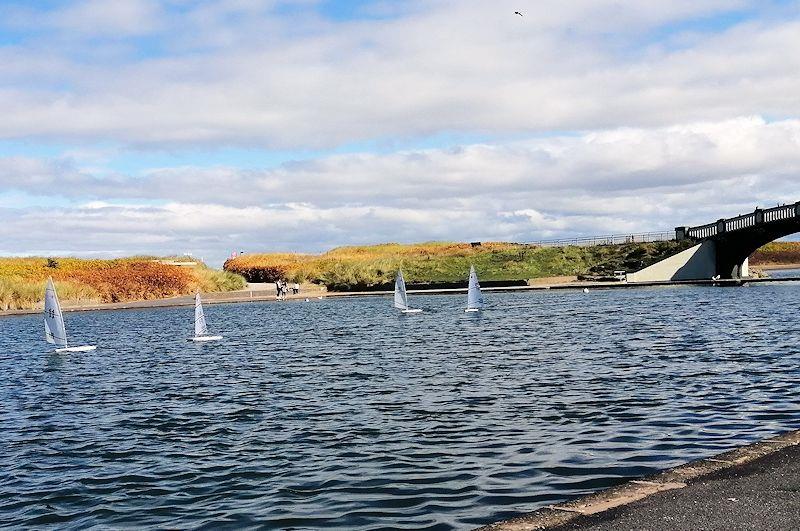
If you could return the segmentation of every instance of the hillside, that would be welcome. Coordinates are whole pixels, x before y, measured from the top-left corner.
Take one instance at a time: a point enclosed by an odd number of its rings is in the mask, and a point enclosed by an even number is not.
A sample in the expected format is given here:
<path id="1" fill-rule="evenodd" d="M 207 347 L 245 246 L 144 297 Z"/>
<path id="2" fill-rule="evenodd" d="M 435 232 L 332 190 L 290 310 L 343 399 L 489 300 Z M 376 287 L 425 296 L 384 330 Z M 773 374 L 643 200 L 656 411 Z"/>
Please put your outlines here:
<path id="1" fill-rule="evenodd" d="M 53 276 L 61 302 L 66 305 L 85 303 L 116 302 L 153 299 L 190 294 L 198 290 L 206 292 L 237 290 L 244 286 L 244 279 L 236 274 L 213 270 L 198 262 L 193 266 L 177 266 L 172 260 L 149 257 L 139 257 L 109 260 L 91 260 L 72 258 L 38 258 L 0 258 L 0 310 L 36 308 L 42 302 L 46 278 Z"/>
<path id="2" fill-rule="evenodd" d="M 750 265 L 755 267 L 762 266 L 787 266 L 800 264 L 800 242 L 772 242 L 762 247 L 753 254 L 750 258 Z"/>
<path id="3" fill-rule="evenodd" d="M 402 268 L 407 282 L 418 284 L 446 282 L 462 282 L 466 279 L 470 264 L 474 264 L 482 281 L 500 281 L 523 280 L 555 276 L 609 276 L 616 270 L 634 271 L 680 251 L 687 246 L 686 242 L 641 243 L 584 247 L 542 247 L 524 244 L 502 243 L 486 243 L 476 246 L 466 243 L 449 243 L 436 242 L 410 245 L 391 244 L 357 247 L 341 247 L 320 255 L 280 254 L 256 254 L 244 255 L 226 261 L 224 269 L 241 275 L 252 282 L 272 282 L 281 277 L 293 282 L 315 282 L 335 291 L 361 290 L 390 285 L 398 268 Z"/>

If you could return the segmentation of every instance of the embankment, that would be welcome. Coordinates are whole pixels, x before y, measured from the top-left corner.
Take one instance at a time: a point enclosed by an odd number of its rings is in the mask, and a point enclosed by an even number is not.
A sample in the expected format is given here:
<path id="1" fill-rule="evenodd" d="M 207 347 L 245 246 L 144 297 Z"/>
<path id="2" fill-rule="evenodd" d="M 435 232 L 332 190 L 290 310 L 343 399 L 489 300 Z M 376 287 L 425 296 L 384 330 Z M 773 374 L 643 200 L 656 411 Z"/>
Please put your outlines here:
<path id="1" fill-rule="evenodd" d="M 208 268 L 205 264 L 191 259 L 177 258 L 138 257 L 110 260 L 89 260 L 73 258 L 0 258 L 0 311 L 33 309 L 38 307 L 42 301 L 46 279 L 53 277 L 60 299 L 65 306 L 86 306 L 133 301 L 161 299 L 191 294 L 196 291 L 209 292 L 221 292 L 241 289 L 246 283 L 241 276 Z"/>
<path id="2" fill-rule="evenodd" d="M 750 258 L 750 266 L 763 270 L 776 269 L 800 268 L 800 242 L 772 242 L 758 249 Z"/>
<path id="3" fill-rule="evenodd" d="M 676 253 L 688 246 L 688 242 L 633 243 L 616 245 L 548 247 L 523 244 L 491 242 L 478 244 L 438 242 L 406 245 L 388 244 L 359 247 L 341 247 L 320 255 L 282 254 L 257 254 L 243 255 L 226 261 L 225 270 L 242 275 L 250 282 L 273 282 L 280 278 L 295 282 L 311 282 L 325 286 L 329 291 L 368 291 L 390 287 L 397 270 L 402 268 L 407 282 L 415 287 L 457 285 L 465 282 L 470 265 L 475 265 L 482 283 L 488 286 L 490 282 L 525 283 L 530 280 L 545 277 L 565 277 L 594 278 L 611 277 L 616 270 L 635 271 Z"/>

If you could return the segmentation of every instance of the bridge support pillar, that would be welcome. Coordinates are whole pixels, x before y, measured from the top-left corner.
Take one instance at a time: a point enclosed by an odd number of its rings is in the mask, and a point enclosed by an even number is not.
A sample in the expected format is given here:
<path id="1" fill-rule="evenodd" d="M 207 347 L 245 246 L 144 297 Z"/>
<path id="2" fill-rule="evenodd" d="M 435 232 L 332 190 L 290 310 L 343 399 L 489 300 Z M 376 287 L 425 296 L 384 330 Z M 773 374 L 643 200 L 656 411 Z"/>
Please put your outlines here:
<path id="1" fill-rule="evenodd" d="M 737 279 L 750 277 L 748 257 L 741 262 L 734 262 L 724 246 L 720 246 L 719 242 L 709 239 L 675 255 L 641 270 L 627 275 L 628 282 L 649 282 L 691 280 L 710 280 L 717 275 L 724 279 Z"/>
<path id="2" fill-rule="evenodd" d="M 637 272 L 628 274 L 627 279 L 631 282 L 651 282 L 708 279 L 716 275 L 717 263 L 717 256 L 716 243 L 712 240 L 707 240 Z"/>

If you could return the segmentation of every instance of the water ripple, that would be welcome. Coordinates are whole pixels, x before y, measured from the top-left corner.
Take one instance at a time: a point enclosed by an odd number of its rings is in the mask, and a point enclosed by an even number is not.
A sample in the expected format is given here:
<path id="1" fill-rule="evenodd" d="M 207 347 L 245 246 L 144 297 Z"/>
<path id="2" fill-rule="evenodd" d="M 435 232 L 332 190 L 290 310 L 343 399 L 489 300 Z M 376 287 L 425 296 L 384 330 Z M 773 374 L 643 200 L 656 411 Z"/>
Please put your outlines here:
<path id="1" fill-rule="evenodd" d="M 290 303 L 213 306 L 207 309 L 209 323 L 227 337 L 222 344 L 197 345 L 185 342 L 191 321 L 190 309 L 163 309 L 68 314 L 70 334 L 101 345 L 96 352 L 60 357 L 46 351 L 38 316 L 0 320 L 0 527 L 301 528 L 439 530 L 469 528 L 571 498 L 799 426 L 800 407 L 795 398 L 798 380 L 800 327 L 793 310 L 800 286 L 786 283 L 739 289 L 683 287 L 614 291 L 487 294 L 489 308 L 479 317 L 462 313 L 462 296 L 415 297 L 428 312 L 414 316 L 396 316 L 385 297 Z"/>

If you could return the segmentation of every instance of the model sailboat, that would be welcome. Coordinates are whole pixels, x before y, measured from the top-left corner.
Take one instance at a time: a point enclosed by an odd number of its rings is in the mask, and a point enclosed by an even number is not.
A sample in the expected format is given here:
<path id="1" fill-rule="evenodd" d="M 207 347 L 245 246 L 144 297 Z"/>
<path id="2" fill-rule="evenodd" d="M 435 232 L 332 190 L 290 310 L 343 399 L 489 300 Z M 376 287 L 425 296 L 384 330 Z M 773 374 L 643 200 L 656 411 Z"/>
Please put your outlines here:
<path id="1" fill-rule="evenodd" d="M 88 352 L 96 349 L 96 346 L 86 346 L 68 347 L 65 325 L 62 312 L 59 301 L 52 278 L 48 278 L 45 294 L 44 315 L 45 333 L 46 341 L 57 346 L 54 352 Z"/>
<path id="2" fill-rule="evenodd" d="M 478 312 L 482 310 L 484 303 L 481 291 L 480 286 L 474 266 L 471 266 L 470 270 L 469 279 L 468 296 L 466 312 Z"/>
<path id="3" fill-rule="evenodd" d="M 212 336 L 208 334 L 208 330 L 205 318 L 200 295 L 198 292 L 195 298 L 195 337 L 191 338 L 190 341 L 201 342 L 214 341 L 223 339 L 223 337 L 219 335 Z"/>
<path id="4" fill-rule="evenodd" d="M 395 282 L 394 301 L 394 307 L 401 310 L 402 313 L 419 313 L 423 311 L 420 309 L 409 308 L 405 282 L 401 270 L 398 270 Z"/>

